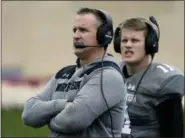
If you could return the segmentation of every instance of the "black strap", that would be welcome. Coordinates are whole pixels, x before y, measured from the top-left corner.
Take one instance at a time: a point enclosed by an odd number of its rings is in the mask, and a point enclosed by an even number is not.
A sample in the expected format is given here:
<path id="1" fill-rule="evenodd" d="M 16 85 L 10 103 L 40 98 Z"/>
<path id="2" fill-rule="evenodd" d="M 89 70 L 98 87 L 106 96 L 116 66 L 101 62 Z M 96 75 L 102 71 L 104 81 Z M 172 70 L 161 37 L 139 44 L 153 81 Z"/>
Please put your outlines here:
<path id="1" fill-rule="evenodd" d="M 103 67 L 112 67 L 116 69 L 116 70 L 122 74 L 120 67 L 115 63 L 110 61 L 103 61 Z M 85 74 L 89 75 L 90 73 L 97 69 L 102 67 L 102 62 L 98 62 L 100 63 L 95 63 L 94 62 L 95 66 L 87 70 L 83 73 L 79 76 L 81 77 Z"/>

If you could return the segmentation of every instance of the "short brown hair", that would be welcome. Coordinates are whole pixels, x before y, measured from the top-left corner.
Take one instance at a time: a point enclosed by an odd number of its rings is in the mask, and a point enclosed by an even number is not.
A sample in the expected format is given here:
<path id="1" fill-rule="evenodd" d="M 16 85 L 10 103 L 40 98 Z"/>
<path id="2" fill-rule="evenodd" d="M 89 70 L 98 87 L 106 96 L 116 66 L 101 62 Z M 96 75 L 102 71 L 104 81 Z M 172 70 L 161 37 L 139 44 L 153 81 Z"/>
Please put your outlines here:
<path id="1" fill-rule="evenodd" d="M 104 23 L 105 22 L 105 18 L 104 20 L 103 18 L 96 9 L 86 8 L 80 8 L 77 12 L 78 15 L 85 14 L 93 14 L 96 18 L 98 22 L 97 23 L 97 27 L 98 27 Z"/>
<path id="2" fill-rule="evenodd" d="M 132 29 L 136 31 L 144 31 L 145 38 L 146 37 L 147 37 L 149 29 L 148 26 L 145 22 L 143 18 L 132 18 L 128 19 L 122 23 L 121 28 L 121 29 L 125 29 L 123 28 L 128 29 Z"/>

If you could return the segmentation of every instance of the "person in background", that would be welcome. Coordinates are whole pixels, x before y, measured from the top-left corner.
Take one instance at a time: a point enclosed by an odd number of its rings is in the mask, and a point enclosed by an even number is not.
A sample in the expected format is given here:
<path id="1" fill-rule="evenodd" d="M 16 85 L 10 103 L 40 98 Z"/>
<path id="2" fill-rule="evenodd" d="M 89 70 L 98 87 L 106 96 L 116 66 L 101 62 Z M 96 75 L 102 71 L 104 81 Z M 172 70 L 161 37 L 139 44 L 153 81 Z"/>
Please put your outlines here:
<path id="1" fill-rule="evenodd" d="M 156 63 L 152 62 L 155 54 L 158 52 L 160 33 L 159 26 L 155 18 L 152 15 L 149 20 L 142 18 L 130 18 L 122 22 L 118 26 L 115 31 L 114 42 L 114 51 L 122 55 L 122 61 L 120 64 L 121 69 L 127 85 L 128 94 L 127 95 L 127 112 L 125 112 L 125 122 L 122 131 L 122 138 L 183 138 L 183 109 L 181 100 L 184 94 L 184 76 L 182 72 L 177 68 L 164 63 Z"/>

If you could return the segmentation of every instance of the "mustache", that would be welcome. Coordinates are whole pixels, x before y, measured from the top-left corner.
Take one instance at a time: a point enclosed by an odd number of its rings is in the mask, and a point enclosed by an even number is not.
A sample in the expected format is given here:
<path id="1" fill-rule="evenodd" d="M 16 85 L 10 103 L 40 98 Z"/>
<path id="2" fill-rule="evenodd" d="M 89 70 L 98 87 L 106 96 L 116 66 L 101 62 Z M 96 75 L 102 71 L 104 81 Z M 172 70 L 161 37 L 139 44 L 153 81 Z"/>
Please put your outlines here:
<path id="1" fill-rule="evenodd" d="M 73 46 L 80 45 L 85 45 L 84 42 L 80 41 L 79 42 L 75 42 L 74 41 Z"/>

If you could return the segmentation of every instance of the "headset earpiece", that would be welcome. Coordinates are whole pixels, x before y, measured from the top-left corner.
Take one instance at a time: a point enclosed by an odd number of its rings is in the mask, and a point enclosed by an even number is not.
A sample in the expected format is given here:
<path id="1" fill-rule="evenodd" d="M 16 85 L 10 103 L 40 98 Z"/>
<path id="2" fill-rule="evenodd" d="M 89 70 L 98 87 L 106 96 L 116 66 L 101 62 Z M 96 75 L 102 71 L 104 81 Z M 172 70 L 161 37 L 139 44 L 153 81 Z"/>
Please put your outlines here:
<path id="1" fill-rule="evenodd" d="M 122 54 L 121 53 L 121 30 L 120 26 L 118 26 L 115 31 L 113 43 L 115 44 L 113 44 L 115 52 L 118 53 Z"/>
<path id="2" fill-rule="evenodd" d="M 152 25 L 151 23 L 146 20 L 145 21 L 146 25 L 147 23 L 148 29 L 148 34 L 146 38 L 145 48 L 146 54 L 147 54 L 153 55 L 158 52 L 158 46 L 159 48 L 158 44 L 159 38 L 157 33 L 155 29 Z M 153 24 L 155 23 L 150 20 Z M 156 24 L 155 25 L 158 27 Z M 159 28 L 158 29 L 159 31 Z"/>
<path id="3" fill-rule="evenodd" d="M 111 42 L 113 38 L 113 25 L 111 16 L 105 11 L 101 10 L 97 10 L 100 16 L 103 18 L 104 22 L 102 25 L 101 24 L 97 31 L 97 40 L 101 47 L 107 47 Z"/>

